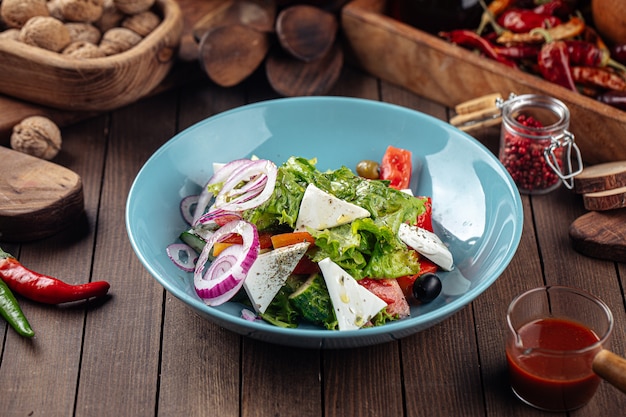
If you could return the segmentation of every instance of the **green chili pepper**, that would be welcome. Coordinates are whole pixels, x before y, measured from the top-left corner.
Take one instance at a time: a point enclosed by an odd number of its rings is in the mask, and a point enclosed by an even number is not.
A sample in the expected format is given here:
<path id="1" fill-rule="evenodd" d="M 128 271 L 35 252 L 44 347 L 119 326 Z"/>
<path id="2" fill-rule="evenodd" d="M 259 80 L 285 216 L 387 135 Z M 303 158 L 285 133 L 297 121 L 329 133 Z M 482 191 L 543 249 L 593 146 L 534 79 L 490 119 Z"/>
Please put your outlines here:
<path id="1" fill-rule="evenodd" d="M 19 305 L 14 295 L 4 281 L 0 278 L 0 315 L 5 318 L 8 323 L 14 328 L 16 332 L 22 336 L 29 337 L 34 336 L 34 332 Z"/>

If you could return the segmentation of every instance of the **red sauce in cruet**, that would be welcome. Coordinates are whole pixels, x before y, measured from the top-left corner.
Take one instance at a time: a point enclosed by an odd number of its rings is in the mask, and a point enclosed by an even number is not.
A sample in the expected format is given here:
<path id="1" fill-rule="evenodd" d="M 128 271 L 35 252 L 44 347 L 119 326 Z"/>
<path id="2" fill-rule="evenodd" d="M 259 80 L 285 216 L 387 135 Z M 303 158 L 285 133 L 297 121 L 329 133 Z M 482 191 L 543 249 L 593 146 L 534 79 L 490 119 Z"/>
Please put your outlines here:
<path id="1" fill-rule="evenodd" d="M 591 364 L 600 347 L 578 355 L 567 354 L 563 355 L 545 355 L 542 351 L 524 352 L 533 347 L 562 351 L 569 351 L 583 349 L 596 343 L 599 339 L 593 331 L 576 322 L 554 318 L 547 318 L 530 322 L 524 325 L 517 331 L 523 341 L 523 348 L 518 348 L 509 343 L 507 347 L 507 360 L 509 365 L 511 384 L 517 394 L 532 405 L 548 410 L 570 410 L 581 406 L 588 402 L 594 394 L 600 382 L 600 378 L 592 371 Z"/>

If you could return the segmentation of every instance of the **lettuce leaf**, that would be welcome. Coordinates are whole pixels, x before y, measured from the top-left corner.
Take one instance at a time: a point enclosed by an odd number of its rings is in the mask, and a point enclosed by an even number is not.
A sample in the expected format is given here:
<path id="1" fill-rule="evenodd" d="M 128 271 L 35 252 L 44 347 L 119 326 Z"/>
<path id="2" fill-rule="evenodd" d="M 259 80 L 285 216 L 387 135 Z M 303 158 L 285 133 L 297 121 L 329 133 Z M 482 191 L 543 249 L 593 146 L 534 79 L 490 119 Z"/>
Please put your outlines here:
<path id="1" fill-rule="evenodd" d="M 419 263 L 416 256 L 397 237 L 398 226 L 404 222 L 414 222 L 419 214 L 425 211 L 424 200 L 417 198 L 388 186 L 388 181 L 368 180 L 360 177 L 346 167 L 322 172 L 315 167 L 316 159 L 309 160 L 298 157 L 292 157 L 278 168 L 277 179 L 274 193 L 270 199 L 260 206 L 244 213 L 245 219 L 256 224 L 258 229 L 262 230 L 284 226 L 290 228 L 295 226 L 301 201 L 307 186 L 312 183 L 321 189 L 339 198 L 367 209 L 372 217 L 355 221 L 350 224 L 320 231 L 308 230 L 316 239 L 316 250 L 313 257 L 314 262 L 329 257 L 357 279 L 365 277 L 380 278 L 392 278 L 419 273 Z"/>

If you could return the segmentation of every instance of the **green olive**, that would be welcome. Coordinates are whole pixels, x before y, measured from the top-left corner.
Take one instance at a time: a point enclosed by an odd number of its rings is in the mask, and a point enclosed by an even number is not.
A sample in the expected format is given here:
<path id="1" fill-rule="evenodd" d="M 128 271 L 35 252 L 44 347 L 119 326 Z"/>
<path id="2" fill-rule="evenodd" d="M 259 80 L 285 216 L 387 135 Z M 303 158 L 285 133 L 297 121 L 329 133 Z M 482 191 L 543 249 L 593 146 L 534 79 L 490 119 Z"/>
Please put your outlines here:
<path id="1" fill-rule="evenodd" d="M 380 173 L 379 166 L 378 162 L 370 160 L 363 160 L 358 163 L 356 167 L 356 171 L 358 175 L 364 178 L 371 179 L 378 179 Z"/>

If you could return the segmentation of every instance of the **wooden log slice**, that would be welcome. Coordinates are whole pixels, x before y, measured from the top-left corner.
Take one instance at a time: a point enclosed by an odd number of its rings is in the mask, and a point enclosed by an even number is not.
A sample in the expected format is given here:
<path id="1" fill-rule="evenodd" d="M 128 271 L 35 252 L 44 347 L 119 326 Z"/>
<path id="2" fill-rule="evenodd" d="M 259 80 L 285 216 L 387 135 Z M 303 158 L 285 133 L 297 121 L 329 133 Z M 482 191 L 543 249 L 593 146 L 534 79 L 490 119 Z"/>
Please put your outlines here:
<path id="1" fill-rule="evenodd" d="M 341 73 L 344 57 L 342 48 L 336 44 L 326 56 L 314 61 L 306 62 L 297 59 L 285 52 L 280 48 L 274 48 L 267 57 L 266 64 L 266 74 L 272 88 L 278 93 L 286 97 L 321 95 L 328 93 L 335 84 Z"/>
<path id="2" fill-rule="evenodd" d="M 239 24 L 235 24 L 217 28 L 205 34 L 200 43 L 200 61 L 203 68 L 210 78 L 217 84 L 224 87 L 230 87 L 238 84 L 254 72 L 264 60 L 270 45 L 269 34 L 265 32 L 260 32 L 252 28 Z"/>
<path id="3" fill-rule="evenodd" d="M 583 200 L 584 206 L 587 210 L 600 211 L 612 210 L 626 207 L 626 187 L 619 187 L 621 188 L 611 189 L 604 191 L 600 191 L 591 193 L 583 194 Z"/>
<path id="4" fill-rule="evenodd" d="M 339 24 L 336 16 L 317 7 L 305 5 L 295 5 L 282 10 L 279 14 L 276 21 L 276 32 L 281 46 L 293 56 L 306 62 L 317 60 L 328 54 L 334 44 Z"/>
<path id="5" fill-rule="evenodd" d="M 616 161 L 589 166 L 582 171 L 582 173 L 574 177 L 574 188 L 577 193 L 582 194 L 607 190 L 614 189 L 626 186 L 626 161 Z"/>
<path id="6" fill-rule="evenodd" d="M 79 175 L 68 169 L 57 164 L 3 147 L 0 147 L 0 211 L 0 241 L 13 242 L 29 241 L 50 236 L 60 231 L 77 220 L 84 213 L 84 199 L 82 181 Z"/>
<path id="7" fill-rule="evenodd" d="M 570 240 L 574 249 L 580 253 L 591 257 L 619 262 L 626 262 L 626 209 L 622 209 L 603 212 L 589 212 L 579 217 L 570 225 L 569 232 Z"/>

